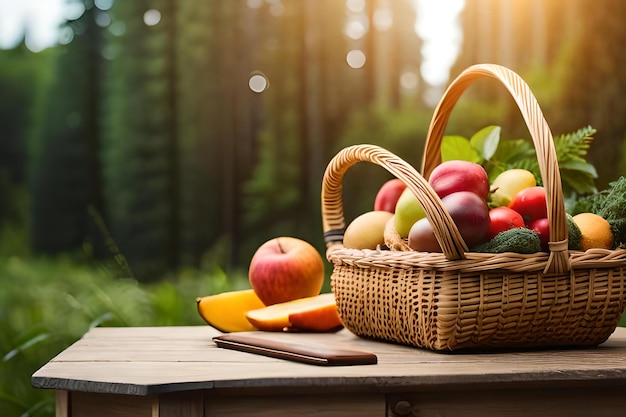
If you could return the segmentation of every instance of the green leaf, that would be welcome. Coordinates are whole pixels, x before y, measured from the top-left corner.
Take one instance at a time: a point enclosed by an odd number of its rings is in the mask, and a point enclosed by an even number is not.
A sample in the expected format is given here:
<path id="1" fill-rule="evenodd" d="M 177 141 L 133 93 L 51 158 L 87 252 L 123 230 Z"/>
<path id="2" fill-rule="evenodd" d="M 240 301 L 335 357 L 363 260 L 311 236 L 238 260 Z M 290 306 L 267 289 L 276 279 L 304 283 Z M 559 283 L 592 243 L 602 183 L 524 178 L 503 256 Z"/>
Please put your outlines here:
<path id="1" fill-rule="evenodd" d="M 50 338 L 51 335 L 48 333 L 41 333 L 23 343 L 19 346 L 13 349 L 5 355 L 2 359 L 3 363 L 11 359 L 18 354 L 23 351 L 24 351 L 33 346 Z"/>
<path id="2" fill-rule="evenodd" d="M 574 170 L 564 169 L 560 167 L 561 179 L 563 191 L 567 194 L 571 190 L 573 190 L 580 195 L 594 193 L 598 190 L 595 185 L 593 177 L 582 171 L 578 170 Z"/>
<path id="3" fill-rule="evenodd" d="M 477 163 L 482 162 L 482 158 L 472 146 L 467 138 L 461 136 L 451 135 L 449 136 L 444 136 L 442 140 L 441 151 L 442 161 L 457 160 L 464 160 Z"/>
<path id="4" fill-rule="evenodd" d="M 594 179 L 598 177 L 597 170 L 596 172 L 595 166 L 589 163 L 577 161 L 569 161 L 563 162 L 559 161 L 559 168 L 562 170 L 578 171 L 585 174 Z"/>
<path id="5" fill-rule="evenodd" d="M 531 142 L 523 139 L 517 139 L 515 140 L 507 140 L 500 142 L 498 148 L 491 159 L 495 160 L 505 164 L 512 164 L 519 161 L 532 159 L 536 161 L 536 153 L 534 147 Z"/>
<path id="6" fill-rule="evenodd" d="M 470 143 L 475 150 L 481 155 L 484 160 L 488 160 L 492 158 L 498 147 L 500 140 L 501 126 L 489 126 L 482 129 L 475 133 L 470 139 Z"/>

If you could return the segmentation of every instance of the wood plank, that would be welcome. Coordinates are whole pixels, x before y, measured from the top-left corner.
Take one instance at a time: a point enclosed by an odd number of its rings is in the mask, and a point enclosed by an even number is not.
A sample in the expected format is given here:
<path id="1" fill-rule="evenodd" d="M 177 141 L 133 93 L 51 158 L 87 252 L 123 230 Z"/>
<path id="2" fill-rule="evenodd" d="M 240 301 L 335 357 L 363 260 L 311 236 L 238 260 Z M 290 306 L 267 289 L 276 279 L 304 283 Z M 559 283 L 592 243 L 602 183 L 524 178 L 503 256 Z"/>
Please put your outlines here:
<path id="1" fill-rule="evenodd" d="M 121 395 L 81 392 L 72 392 L 70 396 L 71 402 L 71 417 L 153 417 L 153 408 L 158 398 L 150 396 L 141 397 L 128 395 Z"/>
<path id="2" fill-rule="evenodd" d="M 35 373 L 32 380 L 35 387 L 57 389 L 139 395 L 202 389 L 257 389 L 264 386 L 281 388 L 301 393 L 311 389 L 321 392 L 330 388 L 348 391 L 374 391 L 382 389 L 397 389 L 407 385 L 426 388 L 430 386 L 456 383 L 489 384 L 536 380 L 558 382 L 612 381 L 626 385 L 626 329 L 619 328 L 608 342 L 598 348 L 582 349 L 562 349 L 489 353 L 438 353 L 410 347 L 359 338 L 346 330 L 334 334 L 274 333 L 266 335 L 277 340 L 295 340 L 301 343 L 325 343 L 337 347 L 361 348 L 376 353 L 379 359 L 378 365 L 343 367 L 319 367 L 218 348 L 211 341 L 211 337 L 220 333 L 208 326 L 182 327 L 114 328 L 96 328 Z"/>
<path id="3" fill-rule="evenodd" d="M 199 391 L 191 391 L 189 392 L 180 392 L 169 394 L 160 395 L 157 409 L 153 416 L 154 417 L 205 417 L 204 397 L 203 393 Z"/>
<path id="4" fill-rule="evenodd" d="M 69 400 L 69 395 L 68 391 L 62 390 L 55 390 L 55 417 L 70 417 Z"/>
<path id="5" fill-rule="evenodd" d="M 307 395 L 285 396 L 276 395 L 254 396 L 243 398 L 236 396 L 223 396 L 215 395 L 207 396 L 206 405 L 206 417 L 216 416 L 225 417 L 243 416 L 250 417 L 350 417 L 354 416 L 365 417 L 382 417 L 386 415 L 385 409 L 386 407 L 385 398 L 382 394 L 374 395 Z"/>
<path id="6" fill-rule="evenodd" d="M 395 395 L 389 396 L 388 416 L 404 415 L 426 417 L 454 416 L 459 417 L 526 417 L 531 416 L 554 417 L 614 417 L 624 415 L 625 407 L 624 387 L 612 387 L 563 388 L 555 389 L 516 389 L 506 390 L 495 388 L 491 390 L 482 390 L 430 392 L 417 395 L 413 394 Z"/>

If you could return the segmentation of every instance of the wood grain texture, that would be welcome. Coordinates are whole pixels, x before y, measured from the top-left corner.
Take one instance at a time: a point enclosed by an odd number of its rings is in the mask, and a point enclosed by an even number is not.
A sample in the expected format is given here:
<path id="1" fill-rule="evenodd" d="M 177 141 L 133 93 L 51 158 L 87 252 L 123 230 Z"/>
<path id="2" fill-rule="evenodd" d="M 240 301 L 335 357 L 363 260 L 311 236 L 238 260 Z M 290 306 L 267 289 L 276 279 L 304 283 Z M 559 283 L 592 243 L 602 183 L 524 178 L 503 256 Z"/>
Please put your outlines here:
<path id="1" fill-rule="evenodd" d="M 385 416 L 385 399 L 383 395 L 298 395 L 286 397 L 277 394 L 272 395 L 248 397 L 244 400 L 236 396 L 208 396 L 206 402 L 206 416 L 232 417 L 230 416 L 269 417 L 350 417 L 354 416 L 365 417 L 380 417 Z"/>
<path id="2" fill-rule="evenodd" d="M 60 390 L 55 391 L 55 417 L 70 417 L 69 399 L 69 395 L 68 391 Z"/>
<path id="3" fill-rule="evenodd" d="M 506 390 L 495 388 L 491 390 L 474 390 L 455 392 L 439 392 L 423 393 L 419 395 L 410 394 L 390 396 L 388 404 L 388 413 L 389 417 L 402 416 L 437 417 L 444 416 L 467 417 L 526 417 L 530 416 L 553 417 L 561 416 L 574 417 L 615 417 L 624 415 L 626 411 L 624 407 L 624 386 L 614 387 L 594 387 L 558 389 L 545 388 L 541 389 L 530 388 L 514 390 Z"/>
<path id="4" fill-rule="evenodd" d="M 187 392 L 183 392 L 161 395 L 153 417 L 205 417 L 204 395 L 201 391 L 188 391 Z"/>
<path id="5" fill-rule="evenodd" d="M 71 409 L 70 416 L 75 417 L 119 417 L 123 416 L 144 417 L 153 417 L 153 410 L 158 399 L 152 396 L 144 396 L 140 397 L 136 396 L 105 394 L 99 394 L 83 392 L 70 392 Z"/>
<path id="6" fill-rule="evenodd" d="M 36 372 L 32 378 L 33 387 L 39 388 L 85 392 L 142 395 L 198 390 L 211 390 L 245 392 L 264 391 L 296 394 L 338 392 L 351 393 L 366 392 L 370 393 L 429 390 L 453 386 L 512 386 L 523 383 L 551 386 L 609 384 L 626 385 L 626 329 L 619 327 L 609 340 L 598 348 L 474 353 L 437 353 L 421 349 L 362 339 L 345 330 L 331 334 L 266 333 L 277 340 L 295 340 L 299 342 L 324 343 L 334 346 L 369 350 L 378 356 L 378 365 L 335 367 L 320 367 L 218 348 L 211 341 L 211 337 L 220 333 L 208 326 L 185 327 L 95 328 Z"/>

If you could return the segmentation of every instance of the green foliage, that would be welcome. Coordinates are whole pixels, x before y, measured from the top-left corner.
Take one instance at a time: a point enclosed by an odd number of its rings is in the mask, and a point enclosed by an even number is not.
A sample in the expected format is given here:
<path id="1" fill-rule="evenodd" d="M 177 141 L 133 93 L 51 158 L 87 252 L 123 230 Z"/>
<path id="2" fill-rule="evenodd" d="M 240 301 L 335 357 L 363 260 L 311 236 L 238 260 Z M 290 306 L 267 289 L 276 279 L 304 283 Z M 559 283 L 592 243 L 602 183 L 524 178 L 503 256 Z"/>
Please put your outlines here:
<path id="1" fill-rule="evenodd" d="M 175 135 L 176 128 L 174 102 L 175 88 L 173 50 L 176 17 L 169 9 L 170 2 L 164 0 L 156 2 L 139 1 L 131 2 L 115 2 L 111 12 L 126 25 L 124 35 L 108 40 L 120 53 L 108 66 L 106 85 L 108 91 L 103 124 L 105 128 L 102 144 L 104 195 L 106 202 L 105 215 L 113 235 L 138 278 L 145 281 L 155 280 L 177 265 L 179 253 L 178 148 Z M 150 6 L 165 11 L 158 25 L 148 26 L 139 18 Z"/>
<path id="2" fill-rule="evenodd" d="M 432 113 L 431 109 L 422 109 L 409 106 L 393 109 L 385 106 L 375 105 L 352 114 L 344 131 L 335 148 L 334 153 L 345 147 L 358 144 L 374 144 L 382 147 L 399 156 L 419 170 L 423 153 L 426 135 Z M 344 177 L 343 196 L 345 216 L 348 221 L 359 214 L 372 209 L 376 190 L 391 176 L 383 168 L 369 164 L 358 164 L 350 168 Z"/>
<path id="3" fill-rule="evenodd" d="M 522 168 L 531 171 L 536 177 L 538 184 L 542 184 L 539 166 L 533 142 L 523 139 L 500 141 L 501 128 L 497 126 L 489 126 L 480 130 L 469 139 L 459 136 L 445 136 L 442 143 L 442 156 L 446 159 L 463 159 L 482 164 L 487 171 L 491 180 L 505 170 L 516 168 Z M 571 198 L 596 192 L 595 181 L 597 175 L 595 167 L 586 160 L 595 129 L 588 126 L 571 133 L 554 137 L 554 145 L 560 170 L 563 191 L 565 196 Z"/>
<path id="4" fill-rule="evenodd" d="M 66 23 L 67 29 L 81 27 L 80 32 L 71 44 L 57 54 L 52 71 L 54 79 L 46 93 L 40 127 L 36 133 L 35 151 L 30 155 L 33 166 L 31 174 L 32 208 L 32 243 L 35 251 L 54 253 L 74 250 L 81 247 L 83 243 L 92 239 L 87 209 L 88 204 L 99 206 L 100 194 L 98 154 L 99 138 L 97 115 L 99 100 L 99 67 L 101 60 L 97 50 L 99 43 L 98 28 L 94 20 L 94 11 L 90 10 L 77 20 Z"/>
<path id="5" fill-rule="evenodd" d="M 615 246 L 625 248 L 626 246 L 626 177 L 620 176 L 616 181 L 610 182 L 607 188 L 597 193 L 586 196 L 578 200 L 571 210 L 573 214 L 588 212 L 594 213 L 604 218 L 610 225 L 615 241 Z"/>
<path id="6" fill-rule="evenodd" d="M 0 294 L 0 374 L 12 377 L 0 379 L 0 415 L 7 416 L 19 415 L 50 416 L 54 415 L 53 392 L 33 389 L 30 385 L 30 375 L 94 326 L 205 325 L 196 310 L 195 298 L 232 289 L 248 288 L 247 277 L 241 273 L 232 273 L 227 276 L 223 271 L 213 268 L 208 271 L 185 269 L 169 279 L 156 284 L 141 284 L 134 280 L 114 278 L 102 265 L 78 264 L 69 257 L 49 258 L 28 258 L 12 257 L 0 259 L 0 279 L 2 287 Z"/>

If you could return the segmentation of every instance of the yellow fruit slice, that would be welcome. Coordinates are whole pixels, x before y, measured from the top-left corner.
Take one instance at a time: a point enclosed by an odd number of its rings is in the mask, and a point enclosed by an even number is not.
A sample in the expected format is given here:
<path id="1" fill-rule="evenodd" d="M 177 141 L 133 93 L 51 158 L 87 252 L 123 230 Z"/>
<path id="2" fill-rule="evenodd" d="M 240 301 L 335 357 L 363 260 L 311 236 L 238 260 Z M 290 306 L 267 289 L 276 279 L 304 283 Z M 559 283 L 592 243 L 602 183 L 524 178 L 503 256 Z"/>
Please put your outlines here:
<path id="1" fill-rule="evenodd" d="M 258 330 L 246 319 L 246 312 L 265 307 L 265 306 L 252 289 L 233 291 L 207 296 L 196 298 L 198 312 L 203 319 L 210 325 L 223 332 L 230 332 L 249 331 Z"/>
<path id="2" fill-rule="evenodd" d="M 251 324 L 260 330 L 269 331 L 282 331 L 285 329 L 292 329 L 306 331 L 330 331 L 337 330 L 342 327 L 342 323 L 338 313 L 333 293 L 326 293 L 315 296 L 303 298 L 287 302 L 276 304 L 259 309 L 248 311 L 246 315 Z"/>
<path id="3" fill-rule="evenodd" d="M 602 217 L 593 213 L 580 213 L 572 217 L 581 232 L 581 249 L 584 251 L 593 248 L 612 249 L 614 244 L 614 237 L 612 233 L 610 224 Z"/>

